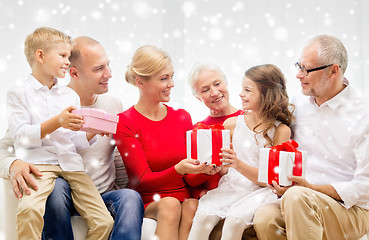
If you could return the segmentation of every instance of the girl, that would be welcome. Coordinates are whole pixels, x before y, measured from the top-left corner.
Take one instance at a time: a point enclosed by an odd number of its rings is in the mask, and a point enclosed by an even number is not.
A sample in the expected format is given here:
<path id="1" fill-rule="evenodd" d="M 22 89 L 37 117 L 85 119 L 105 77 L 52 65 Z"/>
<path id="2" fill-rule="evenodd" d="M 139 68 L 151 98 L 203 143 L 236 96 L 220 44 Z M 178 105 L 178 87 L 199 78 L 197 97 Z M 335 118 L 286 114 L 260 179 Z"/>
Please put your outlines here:
<path id="1" fill-rule="evenodd" d="M 208 192 L 199 200 L 199 204 L 189 236 L 189 240 L 202 239 L 207 239 L 212 229 L 221 219 L 225 218 L 221 240 L 232 239 L 241 239 L 243 231 L 252 224 L 254 211 L 263 204 L 276 200 L 276 196 L 267 188 L 267 184 L 258 182 L 258 161 L 260 148 L 277 145 L 289 140 L 291 136 L 290 128 L 293 118 L 292 113 L 289 109 L 289 100 L 287 95 L 284 76 L 278 67 L 269 64 L 254 67 L 245 72 L 245 76 L 242 81 L 242 90 L 240 94 L 242 102 L 242 108 L 246 111 L 244 115 L 227 119 L 224 123 L 225 128 L 230 130 L 233 148 L 229 149 L 222 149 L 224 153 L 220 154 L 223 163 L 230 163 L 222 168 L 225 173 L 220 180 L 218 188 Z"/>

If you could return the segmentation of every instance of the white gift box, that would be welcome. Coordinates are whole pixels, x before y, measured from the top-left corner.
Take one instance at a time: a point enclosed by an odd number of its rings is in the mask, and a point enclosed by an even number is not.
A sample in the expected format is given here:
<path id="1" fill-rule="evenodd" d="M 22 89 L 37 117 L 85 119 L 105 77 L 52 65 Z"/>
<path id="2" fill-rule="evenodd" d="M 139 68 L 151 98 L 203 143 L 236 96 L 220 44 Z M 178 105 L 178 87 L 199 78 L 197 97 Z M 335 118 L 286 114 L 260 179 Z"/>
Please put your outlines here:
<path id="1" fill-rule="evenodd" d="M 277 180 L 276 182 L 281 186 L 288 186 L 292 185 L 292 181 L 287 180 L 287 176 L 293 175 L 293 169 L 295 165 L 295 152 L 279 151 L 279 164 L 277 164 L 271 169 L 275 175 L 273 176 L 269 176 L 269 172 L 270 168 L 269 164 L 269 160 L 271 148 L 261 148 L 260 151 L 259 160 L 258 181 L 260 182 L 272 184 L 271 183 L 272 180 Z M 302 162 L 301 166 L 302 170 L 302 177 L 305 177 L 306 165 L 306 152 L 302 151 L 298 151 L 301 152 L 301 158 Z M 276 176 L 278 180 L 274 178 Z"/>
<path id="2" fill-rule="evenodd" d="M 186 134 L 187 158 L 193 158 L 194 154 L 192 154 L 192 150 L 196 151 L 195 154 L 197 157 L 193 159 L 198 159 L 200 163 L 205 162 L 208 164 L 214 163 L 221 166 L 221 162 L 219 162 L 220 157 L 214 157 L 214 159 L 218 158 L 218 161 L 213 162 L 213 156 L 213 152 L 221 153 L 220 148 L 230 148 L 230 130 L 216 130 L 219 134 L 218 139 L 213 139 L 215 136 L 212 129 L 197 129 L 194 134 L 196 135 L 195 142 L 196 140 L 196 149 L 192 149 L 192 137 L 191 137 L 193 130 L 187 131 Z M 221 146 L 218 147 L 218 149 L 213 149 L 215 145 L 219 145 L 215 141 L 221 142 Z M 219 132 L 221 131 L 221 135 Z"/>

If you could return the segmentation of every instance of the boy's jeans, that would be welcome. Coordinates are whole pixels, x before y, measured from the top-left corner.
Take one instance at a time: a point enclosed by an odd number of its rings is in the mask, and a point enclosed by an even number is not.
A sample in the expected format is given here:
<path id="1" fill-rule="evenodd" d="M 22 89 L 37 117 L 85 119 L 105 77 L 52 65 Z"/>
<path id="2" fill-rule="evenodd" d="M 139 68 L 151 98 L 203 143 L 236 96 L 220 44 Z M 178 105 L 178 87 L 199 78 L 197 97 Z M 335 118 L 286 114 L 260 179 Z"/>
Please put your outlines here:
<path id="1" fill-rule="evenodd" d="M 140 240 L 144 209 L 141 197 L 138 193 L 130 189 L 122 189 L 103 193 L 102 197 L 109 211 L 114 219 L 114 226 L 110 238 L 111 240 L 122 239 L 135 239 Z M 48 198 L 44 218 L 45 225 L 44 226 L 42 239 L 47 240 L 58 240 L 73 239 L 73 233 L 70 219 L 72 215 L 78 214 L 74 208 L 68 183 L 62 178 L 57 178 L 55 184 L 55 188 Z"/>

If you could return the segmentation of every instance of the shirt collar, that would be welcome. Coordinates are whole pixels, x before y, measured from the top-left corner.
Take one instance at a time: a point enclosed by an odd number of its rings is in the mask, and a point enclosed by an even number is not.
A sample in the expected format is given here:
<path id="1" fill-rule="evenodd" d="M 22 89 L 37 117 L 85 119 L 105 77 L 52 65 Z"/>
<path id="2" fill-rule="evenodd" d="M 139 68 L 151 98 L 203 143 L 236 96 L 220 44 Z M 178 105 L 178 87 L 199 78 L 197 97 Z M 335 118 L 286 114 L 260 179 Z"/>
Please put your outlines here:
<path id="1" fill-rule="evenodd" d="M 39 90 L 43 87 L 47 88 L 47 87 L 43 85 L 31 74 L 30 74 L 27 80 L 35 90 Z M 59 88 L 58 79 L 56 78 L 54 78 L 54 86 L 52 88 L 58 89 Z"/>
<path id="2" fill-rule="evenodd" d="M 350 88 L 349 83 L 346 78 L 345 78 L 343 82 L 345 86 L 345 88 L 335 96 L 322 104 L 319 106 L 316 104 L 315 97 L 310 97 L 310 101 L 314 106 L 319 107 L 329 107 L 334 110 L 342 104 L 348 101 L 351 91 L 351 86 Z"/>

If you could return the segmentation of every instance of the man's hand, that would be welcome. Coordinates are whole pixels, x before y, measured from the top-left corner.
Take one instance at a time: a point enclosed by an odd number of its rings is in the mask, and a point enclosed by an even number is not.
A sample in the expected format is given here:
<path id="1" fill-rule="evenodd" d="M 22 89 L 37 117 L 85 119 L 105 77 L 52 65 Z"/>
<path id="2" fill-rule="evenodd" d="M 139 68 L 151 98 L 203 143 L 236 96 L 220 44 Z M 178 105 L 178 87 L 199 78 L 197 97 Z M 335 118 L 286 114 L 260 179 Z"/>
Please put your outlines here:
<path id="1" fill-rule="evenodd" d="M 33 173 L 37 176 L 41 177 L 42 175 L 41 171 L 32 164 L 25 162 L 21 160 L 17 159 L 11 165 L 9 170 L 11 183 L 12 183 L 13 191 L 18 200 L 19 199 L 22 198 L 23 194 L 22 195 L 21 188 L 27 195 L 31 194 L 31 192 L 28 186 L 32 187 L 36 192 L 38 189 L 38 187 L 35 182 L 31 174 Z"/>

